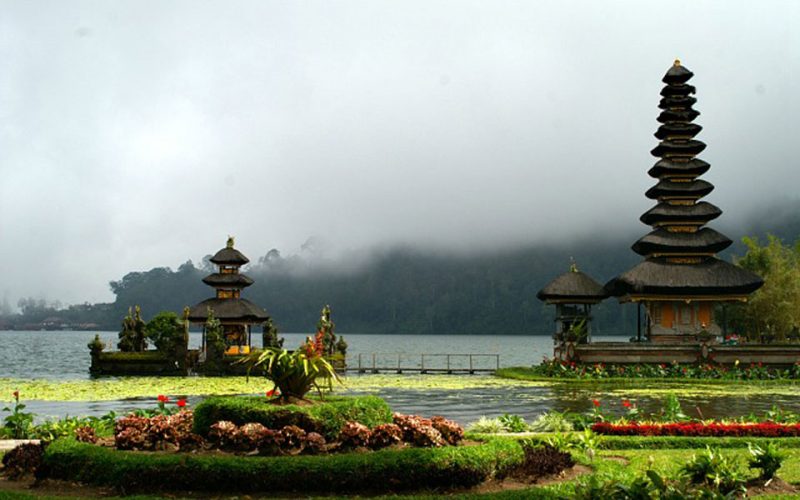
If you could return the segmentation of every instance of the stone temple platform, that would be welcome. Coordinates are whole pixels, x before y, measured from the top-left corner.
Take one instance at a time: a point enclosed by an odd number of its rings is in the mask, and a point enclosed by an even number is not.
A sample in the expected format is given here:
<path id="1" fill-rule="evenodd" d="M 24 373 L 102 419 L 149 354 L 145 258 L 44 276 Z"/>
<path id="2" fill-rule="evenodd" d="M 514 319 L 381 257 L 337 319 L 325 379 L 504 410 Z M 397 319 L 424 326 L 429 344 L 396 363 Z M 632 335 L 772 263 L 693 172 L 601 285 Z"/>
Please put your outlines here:
<path id="1" fill-rule="evenodd" d="M 685 344 L 673 344 L 638 342 L 596 342 L 589 344 L 579 344 L 572 342 L 563 342 L 555 346 L 554 357 L 558 359 L 589 364 L 600 363 L 613 364 L 660 363 L 709 363 L 725 365 L 733 365 L 737 363 L 747 365 L 760 363 L 771 366 L 787 366 L 800 362 L 800 344 L 764 344 L 726 345 L 711 343 Z"/>

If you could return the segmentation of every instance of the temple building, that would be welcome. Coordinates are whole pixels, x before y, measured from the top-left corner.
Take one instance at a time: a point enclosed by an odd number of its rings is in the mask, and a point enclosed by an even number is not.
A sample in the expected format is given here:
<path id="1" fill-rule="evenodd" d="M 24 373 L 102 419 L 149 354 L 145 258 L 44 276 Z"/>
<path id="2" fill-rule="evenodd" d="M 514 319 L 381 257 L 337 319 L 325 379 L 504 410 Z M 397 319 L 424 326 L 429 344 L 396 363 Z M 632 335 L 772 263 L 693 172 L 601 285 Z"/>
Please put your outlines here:
<path id="1" fill-rule="evenodd" d="M 693 109 L 695 87 L 687 83 L 694 74 L 676 60 L 664 77 L 665 86 L 661 92 L 659 127 L 655 135 L 660 142 L 651 152 L 658 160 L 647 174 L 659 181 L 645 193 L 647 197 L 656 201 L 656 205 L 641 216 L 640 220 L 654 229 L 634 243 L 631 249 L 644 257 L 644 261 L 605 284 L 606 292 L 624 302 L 638 303 L 644 308 L 646 317 L 645 335 L 653 343 L 682 343 L 697 342 L 698 334 L 713 336 L 724 334 L 724 321 L 718 322 L 714 315 L 717 306 L 732 302 L 743 302 L 764 283 L 759 276 L 717 258 L 715 254 L 730 246 L 731 240 L 705 224 L 721 215 L 721 210 L 713 204 L 700 200 L 713 190 L 714 186 L 699 177 L 709 170 L 709 164 L 696 157 L 707 145 L 694 138 L 703 128 L 692 122 L 700 113 Z"/>
<path id="2" fill-rule="evenodd" d="M 191 322 L 205 324 L 210 309 L 213 313 L 214 317 L 219 320 L 223 328 L 226 346 L 226 354 L 245 354 L 250 351 L 251 339 L 251 325 L 261 324 L 269 319 L 269 315 L 264 309 L 241 297 L 241 290 L 255 283 L 252 279 L 239 271 L 240 267 L 248 263 L 249 259 L 234 248 L 234 239 L 229 237 L 225 248 L 218 251 L 209 261 L 218 266 L 218 271 L 203 278 L 203 282 L 215 289 L 215 297 L 202 301 L 190 309 L 189 318 Z M 202 341 L 205 350 L 205 334 Z"/>

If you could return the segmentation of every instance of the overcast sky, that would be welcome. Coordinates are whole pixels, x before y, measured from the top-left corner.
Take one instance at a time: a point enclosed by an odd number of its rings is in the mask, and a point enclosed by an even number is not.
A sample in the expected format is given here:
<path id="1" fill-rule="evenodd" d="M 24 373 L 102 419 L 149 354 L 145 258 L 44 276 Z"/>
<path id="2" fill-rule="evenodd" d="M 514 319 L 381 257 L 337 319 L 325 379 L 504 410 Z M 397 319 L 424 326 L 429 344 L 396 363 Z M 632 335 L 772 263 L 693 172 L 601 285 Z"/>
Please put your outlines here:
<path id="1" fill-rule="evenodd" d="M 642 193 L 655 182 L 645 174 L 651 165 L 661 78 L 677 56 L 695 73 L 701 136 L 709 148 L 700 156 L 713 166 L 705 178 L 718 187 L 707 199 L 721 207 L 727 224 L 774 199 L 796 200 L 800 65 L 800 1 L 698 1 L 392 1 L 74 1 L 0 0 L 0 293 L 12 302 L 27 295 L 71 302 L 114 300 L 106 284 L 130 271 L 177 265 L 220 249 L 229 233 L 254 261 L 273 246 L 291 255 L 313 234 L 335 249 L 365 248 L 376 244 L 409 243 L 442 249 L 480 249 L 635 229 L 639 214 L 653 205 Z"/>

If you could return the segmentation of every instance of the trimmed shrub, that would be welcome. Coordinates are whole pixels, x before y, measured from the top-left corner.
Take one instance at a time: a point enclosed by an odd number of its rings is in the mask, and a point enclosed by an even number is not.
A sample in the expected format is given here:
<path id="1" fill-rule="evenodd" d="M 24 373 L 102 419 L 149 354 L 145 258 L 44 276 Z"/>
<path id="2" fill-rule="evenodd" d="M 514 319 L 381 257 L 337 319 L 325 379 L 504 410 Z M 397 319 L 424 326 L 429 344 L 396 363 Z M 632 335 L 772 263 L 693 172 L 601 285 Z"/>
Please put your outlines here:
<path id="1" fill-rule="evenodd" d="M 368 453 L 351 453 L 282 457 L 249 457 L 184 454 L 147 454 L 116 450 L 78 442 L 70 437 L 54 441 L 44 454 L 47 477 L 113 487 L 125 491 L 180 491 L 237 492 L 354 493 L 378 493 L 418 489 L 471 487 L 494 476 L 504 474 L 523 461 L 524 454 L 521 445 L 512 439 L 492 439 L 479 445 L 458 447 L 389 449 Z"/>
<path id="2" fill-rule="evenodd" d="M 280 406 L 271 404 L 265 398 L 249 397 L 216 397 L 208 398 L 197 406 L 194 411 L 194 432 L 201 435 L 207 435 L 211 425 L 219 421 L 226 420 L 238 425 L 249 423 L 259 423 L 271 429 L 279 429 L 288 425 L 294 425 L 308 432 L 315 432 L 322 435 L 329 441 L 335 439 L 346 422 L 353 421 L 372 427 L 392 421 L 391 410 L 384 400 L 375 396 L 346 397 L 342 396 L 327 396 L 324 401 L 316 400 L 316 404 L 307 406 L 289 405 Z"/>

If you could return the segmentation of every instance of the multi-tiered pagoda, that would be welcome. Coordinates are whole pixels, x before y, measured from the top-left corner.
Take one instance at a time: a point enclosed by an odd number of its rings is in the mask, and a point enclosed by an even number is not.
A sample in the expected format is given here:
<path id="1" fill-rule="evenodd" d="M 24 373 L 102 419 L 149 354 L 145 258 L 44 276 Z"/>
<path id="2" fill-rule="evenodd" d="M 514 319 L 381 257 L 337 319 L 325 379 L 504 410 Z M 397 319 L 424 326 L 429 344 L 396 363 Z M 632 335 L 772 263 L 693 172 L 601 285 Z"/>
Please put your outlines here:
<path id="1" fill-rule="evenodd" d="M 241 290 L 255 283 L 250 277 L 240 272 L 240 267 L 248 263 L 249 259 L 234 248 L 234 238 L 229 237 L 225 248 L 218 251 L 209 261 L 218 266 L 218 271 L 203 278 L 203 282 L 216 290 L 215 297 L 203 301 L 191 308 L 188 320 L 198 323 L 205 323 L 210 309 L 213 313 L 214 317 L 219 320 L 223 328 L 228 354 L 236 354 L 250 352 L 251 324 L 261 324 L 270 318 L 264 309 L 241 297 Z"/>
<path id="2" fill-rule="evenodd" d="M 648 321 L 647 333 L 652 342 L 695 342 L 697 334 L 705 331 L 712 336 L 721 333 L 714 316 L 715 304 L 744 300 L 764 283 L 762 279 L 754 274 L 717 258 L 716 253 L 728 247 L 732 241 L 705 224 L 721 215 L 721 210 L 713 204 L 700 200 L 715 189 L 710 183 L 698 178 L 711 167 L 697 156 L 707 145 L 694 138 L 703 128 L 692 122 L 700 113 L 693 109 L 695 88 L 687 83 L 694 74 L 676 60 L 662 80 L 666 85 L 661 92 L 659 127 L 655 135 L 661 142 L 650 152 L 660 160 L 647 172 L 659 182 L 646 192 L 646 196 L 657 201 L 657 205 L 642 215 L 640 221 L 653 227 L 652 231 L 633 244 L 632 249 L 645 258 L 640 264 L 610 281 L 606 286 L 607 291 L 622 302 L 638 302 L 644 305 Z"/>

